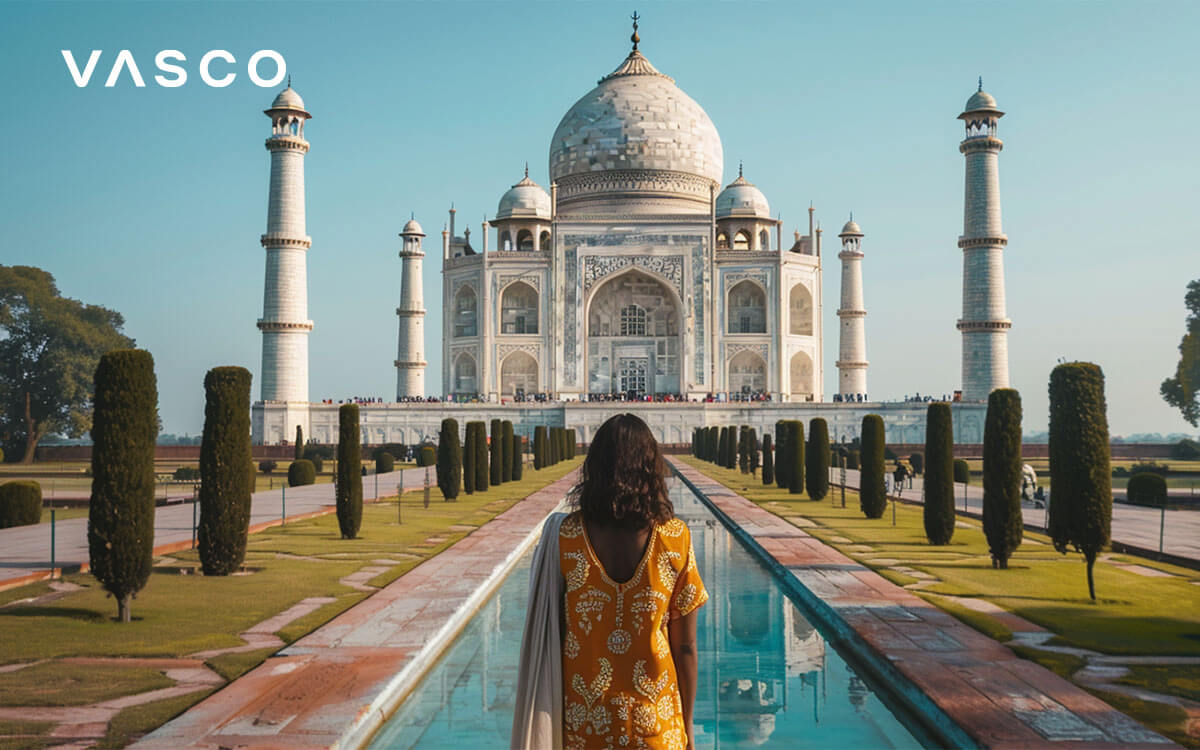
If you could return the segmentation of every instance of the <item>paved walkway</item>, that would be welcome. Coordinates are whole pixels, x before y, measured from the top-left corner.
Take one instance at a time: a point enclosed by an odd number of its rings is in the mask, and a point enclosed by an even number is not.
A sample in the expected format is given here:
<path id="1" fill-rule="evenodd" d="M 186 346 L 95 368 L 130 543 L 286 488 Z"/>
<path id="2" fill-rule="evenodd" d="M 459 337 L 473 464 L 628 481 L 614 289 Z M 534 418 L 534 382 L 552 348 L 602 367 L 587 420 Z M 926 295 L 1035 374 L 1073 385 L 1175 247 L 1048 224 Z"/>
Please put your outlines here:
<path id="1" fill-rule="evenodd" d="M 1112 541 L 1152 551 L 1158 551 L 1161 529 L 1163 540 L 1163 551 L 1168 554 L 1200 561 L 1200 510 L 1166 510 L 1164 519 L 1162 510 L 1114 503 L 1112 521 Z M 976 515 L 982 513 L 982 486 L 967 485 L 964 497 L 964 485 L 955 483 L 956 509 Z M 1025 524 L 1045 529 L 1047 511 L 1025 503 L 1022 509 Z M 911 488 L 904 489 L 899 495 L 902 499 L 918 503 L 922 501 L 923 477 L 915 477 Z M 859 488 L 859 471 L 846 470 L 846 487 L 855 489 Z M 831 471 L 831 483 L 839 483 L 839 470 L 834 467 Z"/>
<path id="2" fill-rule="evenodd" d="M 930 701 L 974 742 L 989 748 L 1166 748 L 1174 745 L 1063 678 L 1032 662 L 1017 658 L 1012 651 L 809 535 L 787 521 L 754 504 L 682 462 L 671 461 L 678 471 L 741 529 L 743 540 L 765 551 L 784 580 L 828 624 L 847 648 L 865 653 L 874 662 L 882 662 L 884 670 L 904 678 L 888 681 L 903 697 L 918 704 Z M 919 690 L 905 689 L 908 682 Z"/>
<path id="3" fill-rule="evenodd" d="M 0 529 L 0 589 L 51 577 L 51 523 Z M 289 519 L 298 519 L 329 511 L 335 503 L 334 485 L 329 483 L 259 492 L 252 494 L 251 529 L 256 531 L 279 522 L 285 510 Z M 192 546 L 194 517 L 193 504 L 189 503 L 156 507 L 154 547 L 156 554 L 164 554 Z M 79 517 L 54 523 L 55 570 L 86 570 L 88 566 L 87 517 Z M 436 482 L 432 466 L 363 477 L 363 499 L 369 501 L 380 497 L 395 494 L 396 486 L 402 482 L 406 491 L 423 487 L 427 467 L 436 494 Z"/>
<path id="4" fill-rule="evenodd" d="M 274 656 L 255 669 L 133 745 L 145 749 L 241 747 L 304 748 L 356 747 L 364 743 L 415 684 L 417 675 L 433 662 L 425 646 L 447 645 L 523 553 L 534 543 L 543 520 L 560 502 L 579 474 L 577 470 L 530 496 L 430 560 L 423 563 L 377 593 Z"/>

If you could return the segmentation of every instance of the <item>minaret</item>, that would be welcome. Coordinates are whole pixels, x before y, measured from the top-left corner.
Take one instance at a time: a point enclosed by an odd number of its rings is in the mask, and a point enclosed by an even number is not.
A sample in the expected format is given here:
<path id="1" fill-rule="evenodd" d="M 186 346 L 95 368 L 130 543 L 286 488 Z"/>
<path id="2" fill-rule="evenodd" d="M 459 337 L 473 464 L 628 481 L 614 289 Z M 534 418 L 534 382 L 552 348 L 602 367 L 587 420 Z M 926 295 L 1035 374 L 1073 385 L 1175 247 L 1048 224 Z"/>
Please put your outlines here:
<path id="1" fill-rule="evenodd" d="M 867 370 L 865 326 L 866 311 L 864 305 L 862 278 L 862 262 L 864 255 L 861 249 L 861 241 L 863 234 L 851 216 L 839 235 L 842 241 L 842 248 L 838 256 L 842 263 L 841 286 L 841 303 L 837 313 L 840 320 L 839 358 L 836 364 L 839 372 L 838 392 L 842 401 L 867 399 Z"/>
<path id="2" fill-rule="evenodd" d="M 397 369 L 397 401 L 406 398 L 423 398 L 425 394 L 424 323 L 426 311 L 423 302 L 422 279 L 422 259 L 424 255 L 421 245 L 424 234 L 420 224 L 412 219 L 405 224 L 400 235 L 403 239 L 399 255 L 402 260 L 402 272 L 400 305 L 396 309 L 399 320 L 398 354 L 394 364 Z"/>
<path id="3" fill-rule="evenodd" d="M 279 94 L 265 114 L 271 118 L 272 132 L 265 145 L 271 156 L 267 232 L 260 237 L 266 252 L 266 264 L 263 317 L 256 324 L 263 334 L 261 396 L 263 402 L 308 402 L 308 336 L 313 327 L 307 311 L 306 256 L 311 244 L 305 225 L 304 158 L 310 146 L 303 136 L 306 121 L 311 118 L 301 98 L 290 86 Z"/>
<path id="4" fill-rule="evenodd" d="M 1007 334 L 1012 325 L 1006 314 L 1003 267 L 1003 252 L 1008 239 L 1002 231 L 998 167 L 998 156 L 1004 144 L 997 136 L 997 121 L 1005 114 L 997 109 L 995 99 L 984 91 L 980 79 L 979 90 L 968 100 L 964 112 L 957 117 L 965 122 L 966 136 L 959 146 L 966 159 L 964 229 L 958 243 L 963 252 L 963 315 L 956 325 L 963 335 L 962 360 L 962 376 L 963 400 L 985 401 L 992 390 L 1009 385 L 1007 345 Z"/>

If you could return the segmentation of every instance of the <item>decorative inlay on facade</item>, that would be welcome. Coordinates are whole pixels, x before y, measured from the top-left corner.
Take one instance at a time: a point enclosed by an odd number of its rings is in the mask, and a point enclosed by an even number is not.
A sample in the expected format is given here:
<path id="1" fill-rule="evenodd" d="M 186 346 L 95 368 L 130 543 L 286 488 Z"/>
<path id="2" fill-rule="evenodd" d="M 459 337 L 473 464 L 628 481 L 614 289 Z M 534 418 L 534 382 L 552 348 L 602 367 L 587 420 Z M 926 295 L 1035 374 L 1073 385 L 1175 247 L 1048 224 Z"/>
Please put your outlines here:
<path id="1" fill-rule="evenodd" d="M 957 323 L 957 329 L 961 331 L 984 330 L 1004 330 L 1011 329 L 1012 325 L 1011 321 L 1007 320 L 991 320 L 971 321 L 959 320 Z"/>
<path id="2" fill-rule="evenodd" d="M 276 137 L 266 139 L 266 148 L 273 151 L 278 150 L 293 150 L 305 153 L 309 150 L 310 144 L 305 140 L 293 137 Z"/>
<path id="3" fill-rule="evenodd" d="M 520 281 L 528 284 L 537 291 L 541 292 L 541 275 L 536 273 L 529 273 L 527 274 L 508 274 L 498 276 L 498 286 L 501 290 L 510 284 L 516 281 Z"/>
<path id="4" fill-rule="evenodd" d="M 970 152 L 990 150 L 1000 151 L 1003 147 L 1003 143 L 1000 139 L 993 137 L 982 137 L 965 140 L 960 145 L 960 152 L 964 154 Z"/>
<path id="5" fill-rule="evenodd" d="M 311 237 L 306 237 L 300 238 L 272 233 L 260 235 L 260 244 L 266 248 L 277 248 L 294 247 L 308 250 L 311 246 Z"/>
<path id="6" fill-rule="evenodd" d="M 314 328 L 312 321 L 300 322 L 288 322 L 270 321 L 258 320 L 257 327 L 262 331 L 310 331 Z"/>
<path id="7" fill-rule="evenodd" d="M 749 350 L 759 355 L 766 361 L 768 357 L 768 345 L 764 343 L 760 344 L 742 343 L 731 343 L 725 345 L 725 352 L 727 361 L 732 359 L 738 353 Z"/>
<path id="8" fill-rule="evenodd" d="M 606 170 L 587 173 L 564 175 L 558 178 L 558 197 L 560 202 L 591 195 L 597 193 L 609 193 L 621 191 L 665 193 L 669 195 L 702 199 L 708 201 L 713 181 L 697 175 L 666 170 L 639 169 L 635 170 Z"/>
<path id="9" fill-rule="evenodd" d="M 589 290 L 600 280 L 622 269 L 633 266 L 648 270 L 668 280 L 682 297 L 683 256 L 622 256 L 584 256 L 584 292 Z"/>
<path id="10" fill-rule="evenodd" d="M 528 354 L 540 362 L 540 343 L 530 342 L 528 343 L 502 344 L 497 347 L 498 360 L 502 362 L 508 355 L 517 352 L 523 352 Z"/>
<path id="11" fill-rule="evenodd" d="M 840 309 L 836 311 L 837 316 L 841 318 L 865 318 L 868 313 L 864 310 Z"/>
<path id="12" fill-rule="evenodd" d="M 980 237 L 960 238 L 958 242 L 958 247 L 962 249 L 968 249 L 978 247 L 983 247 L 1006 246 L 1008 241 L 1007 236 L 998 236 L 994 237 Z"/>
<path id="13" fill-rule="evenodd" d="M 742 272 L 735 272 L 726 274 L 723 276 L 726 292 L 734 285 L 739 282 L 745 280 L 750 280 L 758 283 L 766 290 L 768 288 L 768 274 L 764 271 L 746 271 Z"/>
<path id="14" fill-rule="evenodd" d="M 573 386 L 579 384 L 579 355 L 577 350 L 578 324 L 578 288 L 579 284 L 577 248 L 573 245 L 564 249 L 564 280 L 565 278 L 563 347 L 564 359 L 564 383 Z"/>

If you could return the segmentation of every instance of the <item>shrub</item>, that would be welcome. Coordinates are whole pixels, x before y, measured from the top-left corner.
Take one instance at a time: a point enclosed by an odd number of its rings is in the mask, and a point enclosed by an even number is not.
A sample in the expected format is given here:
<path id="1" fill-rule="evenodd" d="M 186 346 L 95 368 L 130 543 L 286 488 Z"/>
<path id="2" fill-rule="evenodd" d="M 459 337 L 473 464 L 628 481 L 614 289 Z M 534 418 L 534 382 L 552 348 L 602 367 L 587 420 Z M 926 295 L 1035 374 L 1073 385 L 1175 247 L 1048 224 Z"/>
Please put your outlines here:
<path id="1" fill-rule="evenodd" d="M 388 473 L 395 470 L 395 460 L 391 453 L 384 451 L 376 452 L 375 459 L 375 474 L 381 474 Z"/>
<path id="2" fill-rule="evenodd" d="M 936 545 L 948 544 L 953 536 L 955 524 L 953 473 L 955 464 L 953 453 L 952 413 L 948 402 L 931 402 L 927 409 L 925 455 L 927 459 L 924 481 L 923 514 L 925 532 L 929 543 Z"/>
<path id="3" fill-rule="evenodd" d="M 806 469 L 806 490 L 811 499 L 821 501 L 829 492 L 829 472 L 831 460 L 831 455 L 827 424 L 823 418 L 814 418 L 810 421 L 809 430 L 809 443 L 806 453 L 807 464 Z"/>
<path id="4" fill-rule="evenodd" d="M 1049 388 L 1049 449 L 1051 480 L 1051 498 L 1049 510 L 1049 532 L 1056 549 L 1064 554 L 1070 547 L 1082 553 L 1086 559 L 1089 595 L 1095 601 L 1093 570 L 1096 556 L 1110 541 L 1112 505 L 1110 447 L 1102 369 L 1093 363 L 1075 362 L 1057 365 L 1051 373 Z"/>
<path id="5" fill-rule="evenodd" d="M 992 391 L 989 396 L 984 435 L 983 460 L 983 497 L 982 518 L 984 531 L 995 567 L 1006 569 L 1008 560 L 1023 539 L 1023 518 L 1021 508 L 1022 462 L 1021 456 L 1022 434 L 1022 406 L 1019 393 L 1014 389 L 1005 388 Z"/>
<path id="6" fill-rule="evenodd" d="M 859 470 L 861 462 L 861 454 L 859 450 L 855 449 L 846 449 L 846 468 L 852 470 Z"/>
<path id="7" fill-rule="evenodd" d="M 343 404 L 339 409 L 339 432 L 336 492 L 336 513 L 343 540 L 356 538 L 361 526 L 363 498 L 361 456 L 360 410 L 358 404 Z"/>
<path id="8" fill-rule="evenodd" d="M 208 372 L 205 379 L 206 402 L 205 419 L 200 458 L 201 485 L 199 498 L 200 510 L 197 542 L 203 573 L 207 575 L 224 576 L 236 571 L 244 561 L 250 516 L 252 465 L 250 450 L 249 415 L 251 376 L 246 369 L 239 367 L 217 367 Z"/>
<path id="9" fill-rule="evenodd" d="M 512 421 L 504 420 L 501 426 L 501 454 L 500 458 L 501 466 L 501 482 L 511 482 L 513 477 L 514 449 L 515 445 L 513 427 Z"/>
<path id="10" fill-rule="evenodd" d="M 278 465 L 276 461 L 268 459 L 260 462 L 258 466 L 260 472 L 266 475 L 271 475 L 276 469 Z"/>
<path id="11" fill-rule="evenodd" d="M 805 448 L 803 422 L 796 420 L 791 420 L 787 424 L 789 466 L 788 489 L 790 494 L 803 494 L 805 487 Z"/>
<path id="12" fill-rule="evenodd" d="M 1166 506 L 1168 497 L 1166 480 L 1159 474 L 1143 472 L 1132 476 L 1127 485 L 1127 499 L 1130 504 L 1159 508 Z"/>
<path id="13" fill-rule="evenodd" d="M 177 481 L 195 481 L 200 479 L 200 471 L 198 467 L 193 467 L 188 466 L 184 467 L 178 467 L 172 474 L 173 479 Z M 274 467 L 274 462 L 264 461 L 263 464 L 272 463 L 270 470 L 263 469 L 264 473 L 269 473 Z"/>
<path id="14" fill-rule="evenodd" d="M 462 451 L 463 460 L 462 464 L 463 474 L 463 489 L 469 495 L 475 492 L 477 475 L 476 466 L 479 453 L 476 447 L 477 436 L 475 426 L 477 422 L 468 422 L 465 426 L 465 438 Z"/>
<path id="15" fill-rule="evenodd" d="M 42 491 L 39 483 L 31 480 L 16 480 L 0 485 L 0 529 L 36 524 L 40 523 L 42 512 Z"/>
<path id="16" fill-rule="evenodd" d="M 771 435 L 765 434 L 762 440 L 762 481 L 764 485 L 773 485 L 775 481 L 774 460 Z"/>
<path id="17" fill-rule="evenodd" d="M 880 518 L 886 509 L 887 499 L 884 475 L 886 470 L 884 454 L 885 436 L 883 419 L 878 415 L 868 414 L 862 419 L 861 436 L 860 504 L 862 510 L 868 518 Z"/>
<path id="18" fill-rule="evenodd" d="M 463 483 L 463 456 L 457 420 L 450 418 L 442 420 L 438 443 L 436 469 L 438 485 L 446 502 L 455 499 L 458 495 Z"/>
<path id="19" fill-rule="evenodd" d="M 333 460 L 336 454 L 334 446 L 328 445 L 310 445 L 305 447 L 305 458 L 312 460 L 315 456 L 325 460 Z"/>
<path id="20" fill-rule="evenodd" d="M 303 430 L 301 425 L 296 425 L 296 432 L 294 450 L 294 460 L 298 460 L 304 458 L 304 445 Z"/>
<path id="21" fill-rule="evenodd" d="M 323 472 L 323 457 L 318 453 L 310 453 L 306 453 L 306 460 L 312 464 L 315 473 L 319 474 Z"/>
<path id="22" fill-rule="evenodd" d="M 489 459 L 490 465 L 490 485 L 497 486 L 503 483 L 503 428 L 501 419 L 492 419 L 490 425 Z"/>
<path id="23" fill-rule="evenodd" d="M 1170 467 L 1166 464 L 1160 464 L 1152 460 L 1130 464 L 1129 474 L 1146 473 L 1151 473 L 1158 474 L 1165 477 L 1170 473 Z"/>
<path id="24" fill-rule="evenodd" d="M 316 475 L 315 468 L 312 462 L 306 459 L 300 459 L 292 462 L 289 467 L 287 475 L 288 479 L 288 486 L 293 487 L 310 485 L 315 483 Z"/>
<path id="25" fill-rule="evenodd" d="M 418 448 L 416 459 L 416 465 L 419 467 L 435 466 L 437 462 L 437 448 L 433 445 L 425 444 Z"/>
<path id="26" fill-rule="evenodd" d="M 144 350 L 124 349 L 107 352 L 100 358 L 94 380 L 92 440 L 92 483 L 89 507 L 88 536 L 89 557 L 92 574 L 117 601 L 119 621 L 131 622 L 131 599 L 147 583 L 152 569 L 155 506 L 154 499 L 154 453 L 158 427 L 156 379 L 152 355 Z M 240 475 L 241 482 L 248 483 L 251 471 L 249 448 L 249 373 L 242 369 L 246 379 L 246 399 L 242 413 L 245 430 L 244 470 Z"/>
<path id="27" fill-rule="evenodd" d="M 971 474 L 969 464 L 966 460 L 960 459 L 954 459 L 953 464 L 953 482 L 970 485 Z"/>
<path id="28" fill-rule="evenodd" d="M 1200 442 L 1192 439 L 1185 438 L 1172 446 L 1171 453 L 1172 458 L 1183 460 L 1200 460 Z M 1 461 L 3 456 L 0 456 Z"/>
<path id="29" fill-rule="evenodd" d="M 909 458 L 909 462 L 915 476 L 924 474 L 924 454 L 920 453 L 912 453 Z"/>
<path id="30" fill-rule="evenodd" d="M 476 423 L 477 438 L 476 443 L 476 491 L 483 492 L 489 488 L 489 451 L 486 432 L 486 424 L 481 421 Z"/>
<path id="31" fill-rule="evenodd" d="M 518 481 L 522 479 L 523 475 L 524 456 L 527 451 L 526 438 L 519 435 L 514 435 L 513 440 L 513 460 L 511 469 L 513 481 Z"/>
<path id="32" fill-rule="evenodd" d="M 535 427 L 533 445 L 533 457 L 535 470 L 539 470 L 546 467 L 547 449 L 546 451 L 547 431 L 545 426 L 540 425 Z"/>

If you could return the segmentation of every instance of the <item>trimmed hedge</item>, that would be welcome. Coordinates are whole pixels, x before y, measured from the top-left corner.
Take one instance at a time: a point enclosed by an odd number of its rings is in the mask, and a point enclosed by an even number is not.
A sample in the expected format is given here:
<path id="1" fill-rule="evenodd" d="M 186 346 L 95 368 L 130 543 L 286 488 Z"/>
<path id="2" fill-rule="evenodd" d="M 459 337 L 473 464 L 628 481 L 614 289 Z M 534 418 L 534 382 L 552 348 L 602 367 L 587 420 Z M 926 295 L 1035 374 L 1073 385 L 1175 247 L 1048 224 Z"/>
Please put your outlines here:
<path id="1" fill-rule="evenodd" d="M 435 466 L 437 462 L 437 450 L 436 446 L 426 444 L 418 447 L 416 458 L 416 466 L 421 467 Z"/>
<path id="2" fill-rule="evenodd" d="M 260 461 L 258 467 L 260 472 L 266 475 L 270 475 L 279 467 L 276 461 L 267 458 L 266 460 Z"/>
<path id="3" fill-rule="evenodd" d="M 909 461 L 913 471 L 914 475 L 923 475 L 924 471 L 924 454 L 920 453 L 914 453 L 909 456 Z"/>
<path id="4" fill-rule="evenodd" d="M 740 472 L 744 474 L 749 473 L 749 428 L 743 425 L 738 428 L 737 461 L 737 465 Z"/>
<path id="5" fill-rule="evenodd" d="M 288 486 L 293 487 L 304 486 L 314 484 L 316 479 L 316 472 L 312 462 L 307 459 L 299 459 L 293 461 L 290 465 L 288 471 Z"/>
<path id="6" fill-rule="evenodd" d="M 1130 504 L 1159 508 L 1166 506 L 1168 496 L 1166 480 L 1160 474 L 1145 472 L 1133 475 L 1129 480 L 1127 486 L 1127 499 Z"/>
<path id="7" fill-rule="evenodd" d="M 302 426 L 297 424 L 296 431 L 293 460 L 301 460 L 304 456 L 304 442 Z"/>
<path id="8" fill-rule="evenodd" d="M 502 419 L 491 419 L 490 426 L 489 459 L 490 463 L 490 485 L 497 486 L 504 482 L 504 465 L 503 432 Z"/>
<path id="9" fill-rule="evenodd" d="M 362 484 L 360 414 L 359 405 L 351 403 L 339 407 L 339 432 L 336 492 L 336 514 L 342 539 L 355 539 L 361 527 L 363 498 Z"/>
<path id="10" fill-rule="evenodd" d="M 860 506 L 866 517 L 874 519 L 882 517 L 887 505 L 886 487 L 884 478 L 886 469 L 884 453 L 885 437 L 884 423 L 880 415 L 868 414 L 862 419 L 861 435 Z"/>
<path id="11" fill-rule="evenodd" d="M 547 430 L 545 426 L 541 425 L 535 427 L 533 445 L 533 451 L 534 469 L 539 470 L 547 467 Z"/>
<path id="12" fill-rule="evenodd" d="M 829 472 L 831 461 L 831 455 L 827 424 L 823 418 L 814 418 L 810 421 L 809 430 L 809 442 L 806 452 L 806 490 L 811 499 L 820 501 L 829 493 Z"/>
<path id="13" fill-rule="evenodd" d="M 764 485 L 773 485 L 775 481 L 774 460 L 771 435 L 765 434 L 762 440 L 762 481 Z"/>
<path id="14" fill-rule="evenodd" d="M 1019 393 L 1014 389 L 1006 388 L 992 391 L 988 400 L 984 437 L 982 521 L 994 567 L 1006 569 L 1008 560 L 1023 539 L 1023 519 L 1021 507 L 1022 465 L 1021 453 L 1022 439 L 1022 406 Z"/>
<path id="15" fill-rule="evenodd" d="M 788 488 L 790 494 L 803 494 L 805 487 L 805 444 L 803 423 L 798 420 L 792 420 L 788 423 L 788 461 L 789 465 Z"/>
<path id="16" fill-rule="evenodd" d="M 477 472 L 476 467 L 478 452 L 476 445 L 477 436 L 475 426 L 477 422 L 468 422 L 465 426 L 465 438 L 462 450 L 462 479 L 464 492 L 469 495 L 475 492 Z"/>
<path id="17" fill-rule="evenodd" d="M 225 576 L 237 571 L 244 560 L 249 526 L 253 474 L 249 430 L 251 374 L 242 367 L 218 367 L 210 370 L 205 377 L 206 407 L 200 459 L 201 484 L 197 545 L 203 573 L 210 576 Z"/>
<path id="18" fill-rule="evenodd" d="M 511 482 L 513 479 L 513 471 L 515 440 L 512 421 L 507 420 L 503 420 L 501 427 L 501 482 Z"/>
<path id="19" fill-rule="evenodd" d="M 319 474 L 323 472 L 323 464 L 324 460 L 323 456 L 318 453 L 311 451 L 306 451 L 305 456 L 305 460 L 308 460 L 312 465 L 316 474 Z"/>
<path id="20" fill-rule="evenodd" d="M 748 447 L 749 451 L 749 462 L 751 474 L 756 474 L 760 464 L 759 445 L 757 433 L 755 428 L 750 428 L 749 431 Z"/>
<path id="21" fill-rule="evenodd" d="M 923 516 L 925 533 L 929 542 L 935 545 L 944 545 L 949 543 L 954 533 L 956 517 L 954 503 L 953 468 L 955 464 L 953 449 L 952 415 L 950 405 L 944 402 L 931 402 L 927 409 L 925 455 L 927 459 L 926 472 L 924 478 Z"/>
<path id="22" fill-rule="evenodd" d="M 482 421 L 473 422 L 476 431 L 475 450 L 475 490 L 480 493 L 488 490 L 489 486 L 489 449 L 486 430 L 488 426 Z"/>
<path id="23" fill-rule="evenodd" d="M 391 453 L 384 451 L 378 451 L 375 456 L 375 474 L 382 474 L 394 471 L 395 460 Z"/>
<path id="24" fill-rule="evenodd" d="M 1110 542 L 1112 505 L 1110 447 L 1103 374 L 1100 367 L 1092 363 L 1075 362 L 1057 365 L 1051 373 L 1049 388 L 1049 451 L 1051 480 L 1051 498 L 1049 506 L 1049 532 L 1057 551 L 1065 553 L 1070 547 L 1082 553 L 1086 559 L 1089 595 L 1095 601 L 1093 570 L 1096 557 Z"/>
<path id="25" fill-rule="evenodd" d="M 42 514 L 42 491 L 39 483 L 32 480 L 16 480 L 0 485 L 0 529 L 36 524 L 40 523 Z"/>
<path id="26" fill-rule="evenodd" d="M 953 480 L 955 483 L 970 484 L 971 474 L 969 464 L 966 460 L 960 459 L 954 459 L 953 464 Z"/>
<path id="27" fill-rule="evenodd" d="M 520 481 L 523 477 L 524 457 L 528 449 L 526 438 L 520 435 L 513 435 L 513 460 L 511 469 L 513 481 Z"/>
<path id="28" fill-rule="evenodd" d="M 463 456 L 457 420 L 450 418 L 442 420 L 438 443 L 436 469 L 438 486 L 446 502 L 457 498 L 463 483 Z"/>
<path id="29" fill-rule="evenodd" d="M 146 585 L 152 570 L 155 508 L 154 450 L 158 431 L 157 388 L 153 357 L 147 350 L 124 349 L 107 352 L 100 358 L 94 377 L 92 440 L 92 479 L 87 532 L 91 573 L 117 601 L 119 622 L 131 622 L 131 598 Z M 240 425 L 245 428 L 239 480 L 247 486 L 254 473 L 249 451 L 249 373 L 244 370 L 246 389 Z"/>

